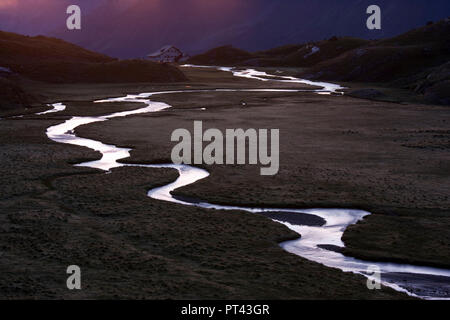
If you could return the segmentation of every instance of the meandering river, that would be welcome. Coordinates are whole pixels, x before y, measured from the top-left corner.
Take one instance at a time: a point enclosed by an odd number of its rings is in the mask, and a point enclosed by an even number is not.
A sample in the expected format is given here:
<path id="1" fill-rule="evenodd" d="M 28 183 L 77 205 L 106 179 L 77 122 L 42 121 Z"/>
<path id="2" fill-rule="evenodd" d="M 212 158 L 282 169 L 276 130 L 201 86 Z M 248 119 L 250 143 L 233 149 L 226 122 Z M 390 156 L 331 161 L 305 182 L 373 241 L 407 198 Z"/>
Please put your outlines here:
<path id="1" fill-rule="evenodd" d="M 60 124 L 47 128 L 47 134 L 50 139 L 56 142 L 87 147 L 101 153 L 103 157 L 99 160 L 77 164 L 77 166 L 88 167 L 108 171 L 120 167 L 171 168 L 178 171 L 179 175 L 177 180 L 165 186 L 148 191 L 148 196 L 154 199 L 176 203 L 180 205 L 193 206 L 214 210 L 240 210 L 255 213 L 269 212 L 302 213 L 310 214 L 323 218 L 327 223 L 322 227 L 300 225 L 274 220 L 299 233 L 301 238 L 279 244 L 283 249 L 289 252 L 312 261 L 317 262 L 329 267 L 360 274 L 371 279 L 371 274 L 367 272 L 375 267 L 381 271 L 382 284 L 412 296 L 428 299 L 441 299 L 450 298 L 450 270 L 403 264 L 365 261 L 346 256 L 336 251 L 325 249 L 324 244 L 336 248 L 343 248 L 342 235 L 347 227 L 358 222 L 370 213 L 365 211 L 348 209 L 314 209 L 254 208 L 235 206 L 226 206 L 203 202 L 192 202 L 178 199 L 172 196 L 172 191 L 190 185 L 208 177 L 209 173 L 205 170 L 187 165 L 161 164 L 126 164 L 117 160 L 129 158 L 131 149 L 105 144 L 100 141 L 79 137 L 75 135 L 74 131 L 78 126 L 106 121 L 110 119 L 146 113 L 159 112 L 172 107 L 166 103 L 154 101 L 156 96 L 178 93 L 203 92 L 231 92 L 235 91 L 246 92 L 297 92 L 312 91 L 318 94 L 339 94 L 339 90 L 344 89 L 340 85 L 305 80 L 292 77 L 270 75 L 264 72 L 248 69 L 243 70 L 225 67 L 214 67 L 225 72 L 232 72 L 234 76 L 255 79 L 262 81 L 273 81 L 289 83 L 300 83 L 322 87 L 316 90 L 262 89 L 251 90 L 245 89 L 189 90 L 153 92 L 95 101 L 97 103 L 120 102 L 134 102 L 145 103 L 145 107 L 130 111 L 119 112 L 95 117 L 74 117 Z M 52 105 L 54 111 L 63 110 L 65 106 L 60 103 Z M 187 65 L 183 67 L 195 67 Z"/>

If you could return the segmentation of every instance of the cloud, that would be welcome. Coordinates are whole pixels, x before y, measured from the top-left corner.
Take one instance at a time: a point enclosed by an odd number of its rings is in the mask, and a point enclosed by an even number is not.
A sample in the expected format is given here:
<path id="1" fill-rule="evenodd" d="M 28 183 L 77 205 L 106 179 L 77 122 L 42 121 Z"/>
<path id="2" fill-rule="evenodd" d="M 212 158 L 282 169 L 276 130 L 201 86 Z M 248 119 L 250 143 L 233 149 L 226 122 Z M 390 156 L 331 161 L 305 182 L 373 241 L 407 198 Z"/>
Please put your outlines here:
<path id="1" fill-rule="evenodd" d="M 18 0 L 1 0 L 0 3 L 0 10 L 5 9 L 9 9 L 17 6 L 18 4 Z"/>

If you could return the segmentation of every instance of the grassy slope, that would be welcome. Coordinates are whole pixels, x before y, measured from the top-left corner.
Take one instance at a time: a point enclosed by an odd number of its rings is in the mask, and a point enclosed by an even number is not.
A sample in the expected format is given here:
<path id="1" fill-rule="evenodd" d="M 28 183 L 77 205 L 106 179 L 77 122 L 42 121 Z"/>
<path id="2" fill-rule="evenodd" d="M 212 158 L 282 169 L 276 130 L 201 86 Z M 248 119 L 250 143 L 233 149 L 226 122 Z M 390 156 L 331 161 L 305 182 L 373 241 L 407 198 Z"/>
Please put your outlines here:
<path id="1" fill-rule="evenodd" d="M 24 88 L 24 79 L 29 80 L 58 83 L 123 83 L 128 82 L 132 83 L 139 82 L 178 82 L 187 80 L 183 73 L 175 66 L 155 63 L 143 60 L 119 60 L 87 50 L 67 42 L 54 38 L 40 36 L 31 37 L 0 31 L 0 67 L 6 67 L 13 71 L 13 75 L 0 74 L 0 82 L 2 89 L 0 93 L 0 110 L 9 110 L 21 107 L 28 107 L 41 103 L 41 95 L 29 95 Z"/>
<path id="2" fill-rule="evenodd" d="M 332 81 L 375 82 L 390 86 L 408 89 L 422 95 L 425 100 L 432 103 L 445 104 L 450 104 L 450 74 L 448 64 L 450 57 L 450 21 L 448 19 L 416 29 L 394 38 L 376 41 L 356 49 L 348 51 L 332 59 L 326 60 L 313 66 L 308 70 L 300 72 L 299 76 L 308 78 L 332 80 Z"/>
<path id="3" fill-rule="evenodd" d="M 441 22 L 414 30 L 394 38 L 376 41 L 371 42 L 367 45 L 338 56 L 334 59 L 328 60 L 316 65 L 309 71 L 313 76 L 333 80 L 374 82 L 375 81 L 390 81 L 415 74 L 428 68 L 440 65 L 448 61 L 450 54 L 450 40 L 448 36 L 450 32 L 450 21 L 441 21 Z"/>
<path id="4" fill-rule="evenodd" d="M 0 77 L 0 110 L 11 110 L 19 106 L 25 106 L 33 103 L 37 98 L 25 92 L 16 82 L 9 79 Z"/>
<path id="5" fill-rule="evenodd" d="M 261 58 L 257 63 L 264 66 L 297 67 L 308 67 L 329 59 L 331 59 L 347 51 L 366 45 L 369 41 L 347 37 L 343 37 L 341 38 L 333 38 L 326 40 L 297 45 L 286 46 L 260 52 Z M 320 48 L 318 52 L 311 54 L 313 47 Z"/>
<path id="6" fill-rule="evenodd" d="M 31 37 L 0 31 L 0 66 L 9 68 L 22 76 L 33 80 L 64 83 L 69 82 L 163 82 L 182 81 L 186 79 L 181 71 L 172 66 L 162 65 L 148 61 L 134 60 L 122 61 L 84 49 L 80 47 L 58 39 L 40 36 Z"/>

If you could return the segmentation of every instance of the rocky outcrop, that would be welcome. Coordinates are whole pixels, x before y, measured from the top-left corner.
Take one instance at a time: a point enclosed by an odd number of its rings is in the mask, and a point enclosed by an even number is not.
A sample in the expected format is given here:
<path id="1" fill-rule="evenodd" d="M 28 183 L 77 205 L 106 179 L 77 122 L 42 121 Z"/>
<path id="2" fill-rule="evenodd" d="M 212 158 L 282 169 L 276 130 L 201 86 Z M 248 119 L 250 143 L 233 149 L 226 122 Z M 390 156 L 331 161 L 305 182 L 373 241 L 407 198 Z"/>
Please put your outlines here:
<path id="1" fill-rule="evenodd" d="M 439 104 L 450 105 L 450 62 L 448 62 L 443 65 L 433 69 L 426 77 L 425 79 L 419 81 L 414 91 L 424 95 L 425 100 L 429 102 Z"/>

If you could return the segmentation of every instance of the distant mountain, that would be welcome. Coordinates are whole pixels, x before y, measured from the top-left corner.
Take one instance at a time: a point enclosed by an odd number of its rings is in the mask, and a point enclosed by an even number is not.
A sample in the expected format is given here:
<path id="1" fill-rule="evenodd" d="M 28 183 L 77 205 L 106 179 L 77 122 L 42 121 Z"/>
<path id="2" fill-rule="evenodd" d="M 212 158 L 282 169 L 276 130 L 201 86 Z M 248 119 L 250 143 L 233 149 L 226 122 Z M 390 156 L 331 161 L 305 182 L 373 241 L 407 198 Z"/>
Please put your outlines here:
<path id="1" fill-rule="evenodd" d="M 235 66 L 241 64 L 248 64 L 247 61 L 254 59 L 259 56 L 249 52 L 229 46 L 222 46 L 210 50 L 205 53 L 193 56 L 187 60 L 187 64 L 200 65 L 230 66 Z"/>
<path id="2" fill-rule="evenodd" d="M 327 40 L 317 41 L 299 44 L 287 45 L 267 50 L 255 52 L 249 52 L 229 46 L 223 46 L 212 49 L 203 54 L 195 55 L 188 60 L 187 63 L 198 65 L 237 66 L 286 67 L 310 67 L 320 62 L 334 58 L 347 51 L 369 44 L 371 41 L 356 38 L 344 37 L 341 38 L 333 37 Z"/>
<path id="3" fill-rule="evenodd" d="M 369 42 L 369 43 L 347 51 L 330 59 L 325 59 L 314 64 L 306 71 L 301 74 L 309 78 L 324 79 L 341 81 L 384 82 L 397 81 L 402 78 L 408 78 L 412 76 L 414 81 L 417 74 L 431 68 L 437 67 L 450 61 L 450 19 L 445 19 L 436 23 L 421 27 L 392 38 Z"/>
<path id="4" fill-rule="evenodd" d="M 288 44 L 327 39 L 333 36 L 349 36 L 367 39 L 391 37 L 422 25 L 431 20 L 439 20 L 446 17 L 450 12 L 450 2 L 446 0 L 379 0 L 375 2 L 382 8 L 382 31 L 371 31 L 366 28 L 366 8 L 374 2 L 370 0 L 245 0 L 216 0 L 212 1 L 196 0 L 140 0 L 126 1 L 110 0 L 94 8 L 83 17 L 83 31 L 69 31 L 62 27 L 55 28 L 52 34 L 89 49 L 119 57 L 142 57 L 168 44 L 173 44 L 189 54 L 196 54 L 217 46 L 230 45 L 248 51 L 262 50 Z"/>
<path id="5" fill-rule="evenodd" d="M 378 41 L 373 41 L 368 44 L 343 53 L 331 59 L 321 61 L 302 72 L 297 76 L 313 79 L 325 79 L 335 81 L 377 82 L 385 85 L 412 90 L 422 95 L 426 101 L 439 104 L 450 105 L 450 18 L 412 30 L 399 36 Z"/>
<path id="6" fill-rule="evenodd" d="M 345 37 L 332 37 L 328 40 L 316 41 L 300 44 L 283 46 L 268 50 L 251 53 L 228 46 L 222 46 L 194 56 L 187 63 L 202 65 L 273 67 L 301 67 L 301 71 L 297 76 L 303 78 L 331 81 L 345 81 L 367 83 L 377 82 L 382 86 L 398 87 L 411 90 L 423 95 L 426 101 L 439 104 L 450 104 L 450 18 L 414 29 L 395 37 L 378 40 L 367 40 Z"/>

